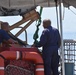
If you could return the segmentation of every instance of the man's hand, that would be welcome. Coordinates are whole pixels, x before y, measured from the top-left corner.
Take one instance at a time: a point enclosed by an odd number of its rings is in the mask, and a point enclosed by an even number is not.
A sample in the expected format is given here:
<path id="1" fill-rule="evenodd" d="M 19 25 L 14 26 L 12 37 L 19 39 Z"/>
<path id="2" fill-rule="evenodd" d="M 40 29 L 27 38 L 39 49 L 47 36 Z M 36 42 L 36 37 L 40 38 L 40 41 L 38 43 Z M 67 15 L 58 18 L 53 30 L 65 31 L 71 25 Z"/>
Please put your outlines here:
<path id="1" fill-rule="evenodd" d="M 18 44 L 18 42 L 10 38 L 8 41 L 10 44 Z"/>
<path id="2" fill-rule="evenodd" d="M 35 44 L 34 44 L 32 45 L 31 46 L 31 47 L 35 47 Z"/>
<path id="3" fill-rule="evenodd" d="M 18 42 L 17 41 L 13 41 L 12 44 L 18 44 Z"/>

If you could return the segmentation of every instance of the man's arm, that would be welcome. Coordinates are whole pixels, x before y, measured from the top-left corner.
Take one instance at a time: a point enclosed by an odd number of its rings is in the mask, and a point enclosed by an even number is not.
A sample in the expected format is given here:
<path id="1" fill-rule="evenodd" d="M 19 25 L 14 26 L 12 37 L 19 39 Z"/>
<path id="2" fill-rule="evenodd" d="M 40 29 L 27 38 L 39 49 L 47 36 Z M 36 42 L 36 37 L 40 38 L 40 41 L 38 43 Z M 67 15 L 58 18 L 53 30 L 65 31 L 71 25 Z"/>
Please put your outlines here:
<path id="1" fill-rule="evenodd" d="M 35 43 L 35 47 L 40 47 L 45 45 L 47 41 L 48 30 L 46 28 L 42 33 L 41 38 L 40 36 L 40 40 L 36 45 Z"/>
<path id="2" fill-rule="evenodd" d="M 13 43 L 11 44 L 16 43 L 17 43 L 17 42 L 10 38 L 10 37 L 7 32 L 3 30 L 2 33 L 3 39 L 7 41 L 9 43 Z"/>

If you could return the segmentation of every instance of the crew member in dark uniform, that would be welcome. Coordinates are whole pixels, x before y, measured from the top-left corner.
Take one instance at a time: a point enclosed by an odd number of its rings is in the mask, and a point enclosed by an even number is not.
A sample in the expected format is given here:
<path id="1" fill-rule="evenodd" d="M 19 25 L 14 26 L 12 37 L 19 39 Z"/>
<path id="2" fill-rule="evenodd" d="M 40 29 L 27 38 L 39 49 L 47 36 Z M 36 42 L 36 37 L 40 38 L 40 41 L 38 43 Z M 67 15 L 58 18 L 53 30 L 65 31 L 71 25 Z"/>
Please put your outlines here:
<path id="1" fill-rule="evenodd" d="M 44 29 L 40 38 L 40 41 L 36 44 L 35 44 L 32 46 L 39 47 L 43 47 L 42 54 L 43 59 L 44 63 L 44 69 L 45 75 L 51 75 L 51 70 L 53 73 L 53 75 L 59 75 L 58 70 L 59 61 L 58 48 L 59 48 L 61 44 L 61 40 L 60 35 L 58 29 L 55 28 L 51 26 L 51 21 L 49 19 L 45 19 L 44 21 L 43 19 L 43 25 Z"/>
<path id="2" fill-rule="evenodd" d="M 8 34 L 9 28 L 9 24 L 7 22 L 3 22 L 1 23 L 0 36 L 0 45 L 3 41 L 7 41 L 9 43 L 13 43 L 13 44 L 18 42 L 16 41 L 14 41 Z"/>

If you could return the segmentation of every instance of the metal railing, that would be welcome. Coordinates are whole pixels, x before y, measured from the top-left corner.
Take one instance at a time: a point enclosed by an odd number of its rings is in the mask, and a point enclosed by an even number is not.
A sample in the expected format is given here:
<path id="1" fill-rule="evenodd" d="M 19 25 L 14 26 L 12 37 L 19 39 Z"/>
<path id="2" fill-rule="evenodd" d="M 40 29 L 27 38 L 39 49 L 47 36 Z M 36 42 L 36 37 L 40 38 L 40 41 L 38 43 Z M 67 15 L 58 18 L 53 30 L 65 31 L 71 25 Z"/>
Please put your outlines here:
<path id="1" fill-rule="evenodd" d="M 74 71 L 73 69 L 74 75 L 76 75 L 76 41 L 74 40 L 70 40 L 72 39 L 68 40 L 64 40 L 64 63 L 70 63 L 74 64 Z"/>

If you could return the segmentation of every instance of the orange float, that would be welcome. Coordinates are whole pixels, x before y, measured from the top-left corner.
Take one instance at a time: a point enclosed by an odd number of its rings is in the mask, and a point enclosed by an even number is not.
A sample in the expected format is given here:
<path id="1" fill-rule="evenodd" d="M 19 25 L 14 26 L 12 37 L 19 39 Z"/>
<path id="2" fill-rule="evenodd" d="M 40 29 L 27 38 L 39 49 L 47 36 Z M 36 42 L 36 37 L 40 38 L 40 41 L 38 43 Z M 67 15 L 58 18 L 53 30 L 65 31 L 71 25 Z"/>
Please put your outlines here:
<path id="1" fill-rule="evenodd" d="M 44 75 L 44 68 L 42 56 L 37 52 L 33 52 L 19 51 L 4 51 L 0 53 L 0 75 L 4 75 L 5 64 L 4 63 L 4 58 L 10 60 L 20 60 L 18 59 L 25 60 L 29 60 L 34 62 L 35 66 L 35 75 Z"/>

